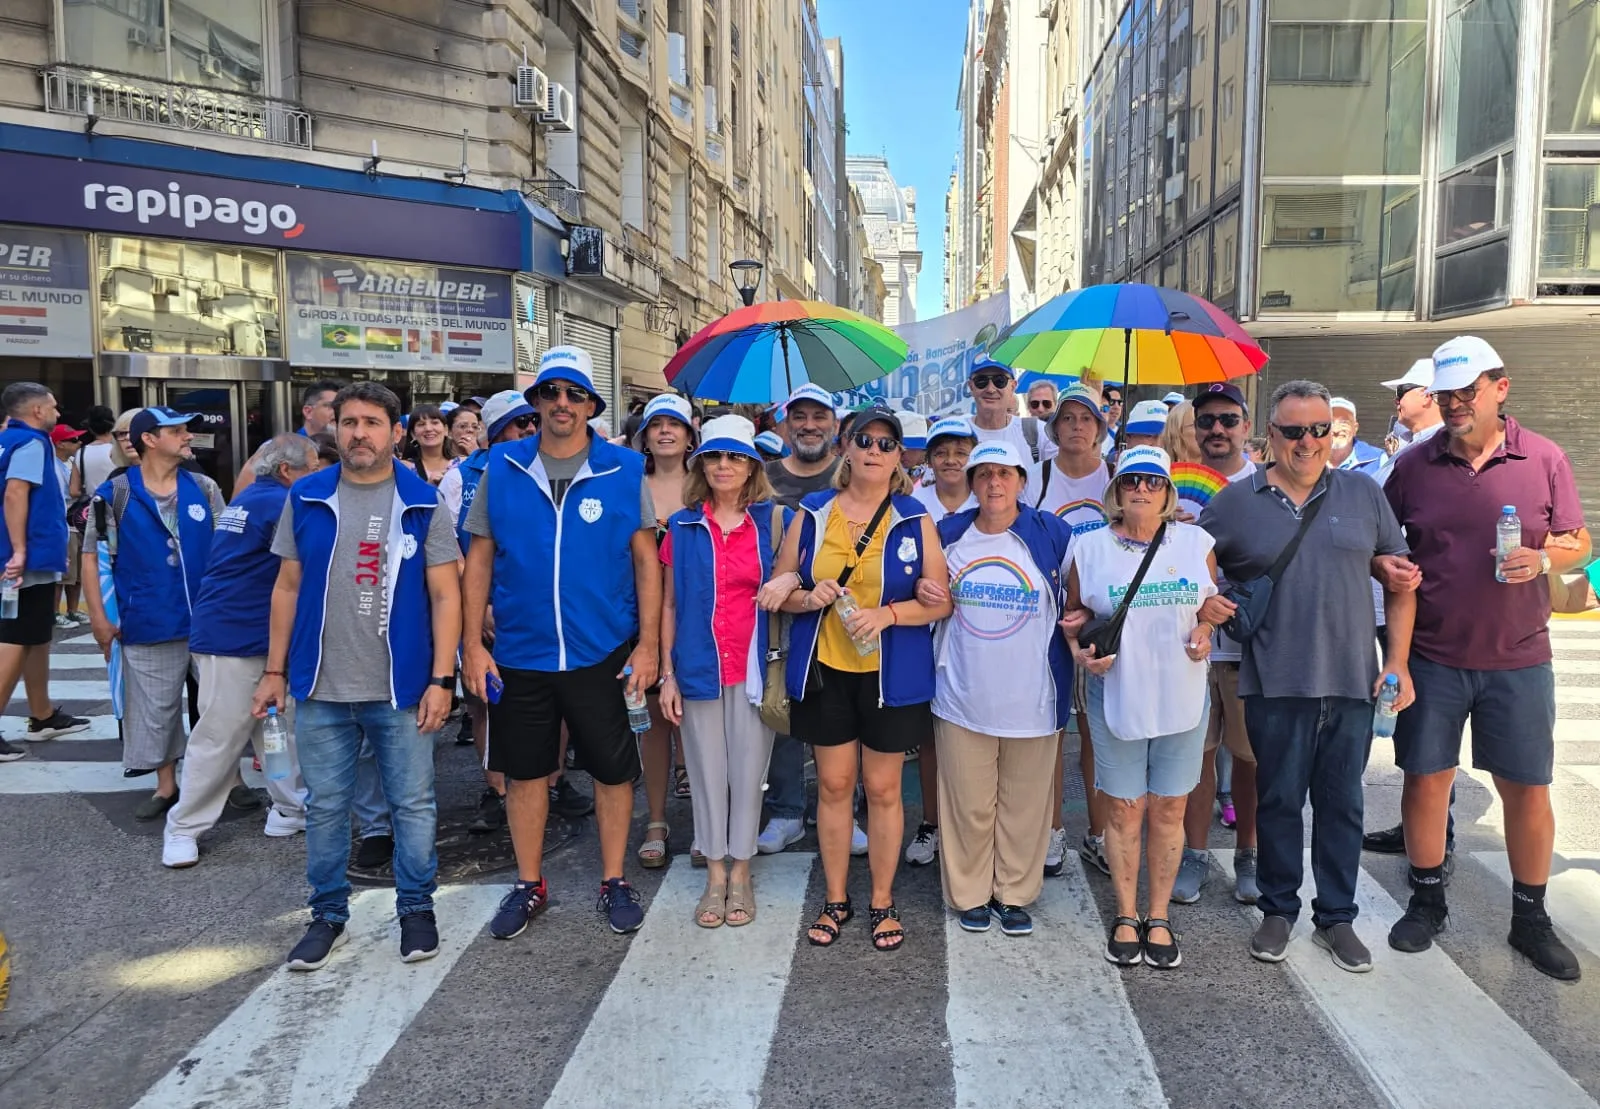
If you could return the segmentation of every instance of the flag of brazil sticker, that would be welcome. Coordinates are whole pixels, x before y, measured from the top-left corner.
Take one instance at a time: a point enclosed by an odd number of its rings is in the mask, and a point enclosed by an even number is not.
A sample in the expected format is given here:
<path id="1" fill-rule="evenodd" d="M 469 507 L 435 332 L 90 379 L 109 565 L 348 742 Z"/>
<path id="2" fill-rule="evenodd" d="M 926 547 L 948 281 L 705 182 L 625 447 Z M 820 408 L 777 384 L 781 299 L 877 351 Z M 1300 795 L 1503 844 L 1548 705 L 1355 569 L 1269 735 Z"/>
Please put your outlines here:
<path id="1" fill-rule="evenodd" d="M 321 329 L 321 345 L 323 349 L 359 350 L 362 346 L 359 328 L 342 325 L 323 325 Z"/>

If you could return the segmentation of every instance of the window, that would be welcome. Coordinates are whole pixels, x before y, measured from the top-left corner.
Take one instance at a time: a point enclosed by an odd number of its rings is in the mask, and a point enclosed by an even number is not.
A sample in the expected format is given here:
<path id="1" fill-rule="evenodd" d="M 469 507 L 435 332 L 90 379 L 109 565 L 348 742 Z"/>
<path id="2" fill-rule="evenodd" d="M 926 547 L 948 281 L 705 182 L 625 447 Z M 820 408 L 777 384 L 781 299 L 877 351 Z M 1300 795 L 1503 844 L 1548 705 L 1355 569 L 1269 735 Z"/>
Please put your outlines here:
<path id="1" fill-rule="evenodd" d="M 97 3 L 69 2 L 62 9 L 62 42 L 68 64 L 250 95 L 274 95 L 278 89 L 269 86 L 264 51 L 265 5 L 263 0 L 189 0 L 185 3 L 156 0 L 103 0 Z"/>
<path id="2" fill-rule="evenodd" d="M 1444 83 L 1439 129 L 1439 168 L 1455 167 L 1513 138 L 1517 97 L 1517 66 L 1520 0 L 1450 0 L 1445 26 Z"/>
<path id="3" fill-rule="evenodd" d="M 678 259 L 687 260 L 689 256 L 688 228 L 689 224 L 689 185 L 687 172 L 675 169 L 670 180 L 671 212 L 671 247 L 673 256 Z"/>
<path id="4" fill-rule="evenodd" d="M 1206 50 L 1208 34 L 1206 30 L 1197 30 L 1193 37 L 1193 65 L 1197 67 L 1206 61 Z"/>
<path id="5" fill-rule="evenodd" d="M 1218 219 L 1214 231 L 1215 257 L 1214 267 L 1215 283 L 1213 291 L 1213 299 L 1222 300 L 1232 296 L 1235 290 L 1238 262 L 1238 237 L 1239 214 L 1236 208 Z"/>
<path id="6" fill-rule="evenodd" d="M 1508 154 L 1476 165 L 1464 172 L 1440 180 L 1438 208 L 1438 244 L 1442 246 L 1490 232 L 1505 225 L 1508 205 L 1502 206 L 1501 181 L 1509 182 L 1510 158 Z"/>
<path id="7" fill-rule="evenodd" d="M 1198 140 L 1204 136 L 1204 106 L 1196 106 L 1191 111 L 1191 119 L 1190 140 Z"/>
<path id="8" fill-rule="evenodd" d="M 108 351 L 165 354 L 221 355 L 257 358 L 283 358 L 276 253 L 190 242 L 103 236 L 99 241 L 101 349 Z"/>
<path id="9" fill-rule="evenodd" d="M 1501 238 L 1438 258 L 1435 264 L 1434 279 L 1434 309 L 1436 313 L 1447 313 L 1485 307 L 1505 302 L 1509 253 L 1509 237 Z"/>
<path id="10" fill-rule="evenodd" d="M 720 199 L 713 199 L 708 206 L 706 227 L 707 245 L 707 271 L 709 279 L 713 285 L 722 283 L 727 276 L 723 268 L 722 257 L 721 234 L 722 213 Z"/>
<path id="11" fill-rule="evenodd" d="M 644 62 L 649 38 L 649 12 L 645 0 L 617 0 L 619 19 L 618 38 L 619 46 L 625 56 L 640 62 Z"/>
<path id="12" fill-rule="evenodd" d="M 1547 130 L 1552 134 L 1600 133 L 1600 67 L 1595 64 L 1600 54 L 1600 0 L 1567 0 L 1551 5 L 1551 20 Z"/>
<path id="13" fill-rule="evenodd" d="M 1222 122 L 1227 122 L 1233 119 L 1236 109 L 1236 82 L 1231 78 L 1222 84 L 1219 90 L 1219 116 Z"/>
<path id="14" fill-rule="evenodd" d="M 1600 286 L 1600 162 L 1547 163 L 1545 174 L 1539 266 L 1540 294 L 1576 293 L 1595 295 L 1595 286 Z M 1559 282 L 1560 286 L 1546 286 L 1545 282 Z"/>
<path id="15" fill-rule="evenodd" d="M 1274 23 L 1271 30 L 1269 54 L 1269 79 L 1275 82 L 1296 83 L 1315 83 L 1320 82 L 1353 83 L 1365 80 L 1364 64 L 1368 26 L 1361 24 Z"/>
<path id="16" fill-rule="evenodd" d="M 1304 313 L 1339 312 L 1411 311 L 1414 302 L 1416 237 L 1416 185 L 1284 185 L 1268 183 L 1263 186 L 1262 246 L 1259 252 L 1260 307 Z"/>
<path id="17" fill-rule="evenodd" d="M 1271 205 L 1270 243 L 1274 245 L 1317 245 L 1356 242 L 1360 220 L 1361 196 L 1359 192 L 1338 191 L 1334 192 L 1312 192 L 1275 196 Z"/>
<path id="18" fill-rule="evenodd" d="M 620 140 L 622 167 L 621 196 L 623 222 L 643 230 L 648 230 L 646 219 L 646 198 L 643 129 L 637 122 L 629 121 L 620 128 Z"/>
<path id="19" fill-rule="evenodd" d="M 1219 44 L 1227 42 L 1237 31 L 1239 14 L 1237 0 L 1228 0 L 1223 4 L 1219 34 Z"/>

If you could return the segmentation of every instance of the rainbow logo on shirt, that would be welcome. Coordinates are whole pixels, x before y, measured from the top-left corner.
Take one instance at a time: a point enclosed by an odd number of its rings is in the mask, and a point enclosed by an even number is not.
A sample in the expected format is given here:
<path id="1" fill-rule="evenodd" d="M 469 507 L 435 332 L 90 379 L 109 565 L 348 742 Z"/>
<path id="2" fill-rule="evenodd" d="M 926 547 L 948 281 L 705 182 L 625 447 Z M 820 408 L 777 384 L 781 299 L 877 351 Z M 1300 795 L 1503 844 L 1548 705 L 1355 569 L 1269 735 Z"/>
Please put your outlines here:
<path id="1" fill-rule="evenodd" d="M 1107 525 L 1108 518 L 1100 501 L 1092 498 L 1084 498 L 1063 504 L 1054 514 L 1069 523 L 1075 536 L 1096 530 Z M 1075 513 L 1079 514 L 1079 519 L 1075 522 L 1068 519 Z"/>
<path id="2" fill-rule="evenodd" d="M 1014 561 L 998 556 L 990 556 L 970 562 L 955 578 L 951 587 L 955 608 L 954 616 L 963 628 L 977 638 L 991 641 L 1005 639 L 1022 629 L 1028 620 L 1039 613 L 1041 599 L 1039 590 L 1032 588 L 1028 574 Z M 995 624 L 997 614 L 1001 622 Z"/>

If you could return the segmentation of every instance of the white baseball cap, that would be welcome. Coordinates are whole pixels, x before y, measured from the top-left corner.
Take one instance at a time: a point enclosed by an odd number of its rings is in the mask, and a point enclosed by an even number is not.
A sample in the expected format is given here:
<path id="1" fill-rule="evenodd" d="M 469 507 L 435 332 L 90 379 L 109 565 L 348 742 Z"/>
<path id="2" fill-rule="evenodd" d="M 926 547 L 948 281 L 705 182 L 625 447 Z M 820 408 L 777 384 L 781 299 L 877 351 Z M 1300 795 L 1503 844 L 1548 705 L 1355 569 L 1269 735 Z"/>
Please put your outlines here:
<path id="1" fill-rule="evenodd" d="M 1384 381 L 1380 383 L 1384 388 L 1395 389 L 1405 386 L 1417 386 L 1426 389 L 1431 385 L 1434 377 L 1434 364 L 1431 357 L 1416 360 L 1403 376 L 1398 378 Z"/>
<path id="2" fill-rule="evenodd" d="M 785 402 L 785 417 L 789 408 L 799 401 L 807 401 L 818 405 L 832 412 L 836 409 L 833 397 L 828 391 L 812 383 L 807 382 L 795 388 Z"/>
<path id="3" fill-rule="evenodd" d="M 929 424 L 927 418 L 919 413 L 907 411 L 900 414 L 903 435 L 902 444 L 905 449 L 918 450 L 926 449 L 929 433 Z"/>
<path id="4" fill-rule="evenodd" d="M 525 392 L 529 403 L 533 403 L 535 390 L 547 381 L 563 380 L 584 388 L 594 399 L 596 416 L 602 414 L 606 407 L 605 399 L 598 393 L 593 384 L 593 366 L 592 359 L 588 352 L 574 346 L 558 346 L 549 349 L 542 355 L 536 380 Z"/>
<path id="5" fill-rule="evenodd" d="M 940 438 L 952 438 L 967 439 L 976 442 L 978 438 L 969 420 L 963 416 L 951 416 L 936 420 L 928 430 L 927 443 L 930 450 Z"/>
<path id="6" fill-rule="evenodd" d="M 1348 411 L 1353 418 L 1357 416 L 1357 410 L 1355 404 L 1347 398 L 1341 397 L 1333 397 L 1330 402 L 1330 409 L 1334 411 L 1341 410 Z"/>
<path id="7" fill-rule="evenodd" d="M 1164 401 L 1154 400 L 1140 401 L 1134 406 L 1126 424 L 1125 434 L 1136 435 L 1159 435 L 1164 430 L 1169 410 Z"/>
<path id="8" fill-rule="evenodd" d="M 965 469 L 969 474 L 982 464 L 995 464 L 1020 468 L 1025 466 L 1016 446 L 1008 440 L 992 440 L 982 443 L 971 452 Z"/>
<path id="9" fill-rule="evenodd" d="M 1453 338 L 1438 347 L 1432 354 L 1434 376 L 1428 392 L 1435 393 L 1451 391 L 1469 386 L 1484 372 L 1504 368 L 1504 362 L 1491 345 L 1480 337 L 1467 335 Z"/>

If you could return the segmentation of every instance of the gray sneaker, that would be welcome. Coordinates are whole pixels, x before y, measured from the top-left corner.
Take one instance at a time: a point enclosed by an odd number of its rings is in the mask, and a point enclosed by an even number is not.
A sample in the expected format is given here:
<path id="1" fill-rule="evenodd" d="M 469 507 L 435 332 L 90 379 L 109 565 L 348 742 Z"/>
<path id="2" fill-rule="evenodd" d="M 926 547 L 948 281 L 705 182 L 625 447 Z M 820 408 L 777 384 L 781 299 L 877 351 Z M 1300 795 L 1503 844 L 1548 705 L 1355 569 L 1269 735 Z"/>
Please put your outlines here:
<path id="1" fill-rule="evenodd" d="M 1313 935 L 1313 942 L 1328 951 L 1334 963 L 1342 969 L 1354 973 L 1370 972 L 1373 966 L 1370 951 L 1359 938 L 1350 923 L 1338 923 L 1324 928 L 1317 928 Z"/>
<path id="2" fill-rule="evenodd" d="M 1235 898 L 1239 903 L 1255 904 L 1260 894 L 1257 878 L 1257 850 L 1253 848 L 1236 849 L 1234 856 L 1234 867 L 1236 879 Z"/>
<path id="3" fill-rule="evenodd" d="M 1201 891 L 1209 878 L 1210 869 L 1209 852 L 1185 848 L 1171 896 L 1172 900 L 1181 904 L 1193 904 L 1200 899 Z"/>
<path id="4" fill-rule="evenodd" d="M 1265 916 L 1250 942 L 1250 952 L 1253 957 L 1264 962 L 1275 963 L 1283 961 L 1293 928 L 1293 922 L 1281 916 Z"/>

